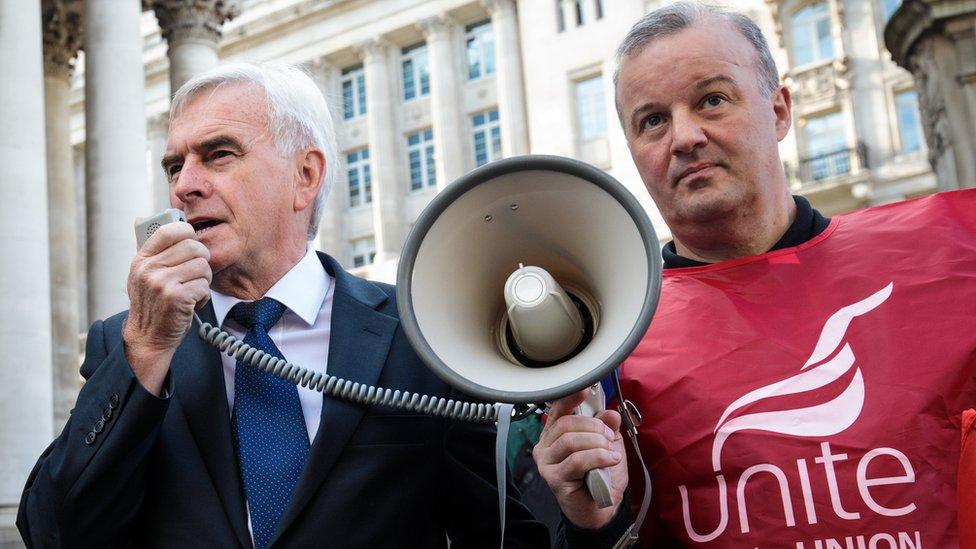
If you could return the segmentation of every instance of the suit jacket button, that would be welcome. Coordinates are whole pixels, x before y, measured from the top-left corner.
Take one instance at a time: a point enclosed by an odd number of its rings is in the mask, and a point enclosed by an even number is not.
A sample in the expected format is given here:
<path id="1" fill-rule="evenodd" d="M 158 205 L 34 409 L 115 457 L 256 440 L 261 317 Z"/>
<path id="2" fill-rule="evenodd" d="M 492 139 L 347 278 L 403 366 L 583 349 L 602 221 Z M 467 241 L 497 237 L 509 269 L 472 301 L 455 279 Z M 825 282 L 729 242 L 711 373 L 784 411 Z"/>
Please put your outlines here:
<path id="1" fill-rule="evenodd" d="M 104 428 L 105 424 L 105 422 L 101 419 L 100 419 L 95 422 L 93 429 L 93 432 L 97 434 L 97 433 L 101 433 Z"/>
<path id="2" fill-rule="evenodd" d="M 103 410 L 101 418 L 103 421 L 107 422 L 111 420 L 113 415 L 113 410 L 111 407 L 107 407 L 103 409 Z"/>
<path id="3" fill-rule="evenodd" d="M 91 445 L 95 442 L 96 437 L 96 433 L 92 432 L 89 432 L 86 436 L 84 440 L 85 444 L 90 446 Z"/>
<path id="4" fill-rule="evenodd" d="M 119 397 L 117 393 L 114 393 L 110 396 L 109 401 L 109 407 L 113 409 L 117 408 L 119 404 Z"/>

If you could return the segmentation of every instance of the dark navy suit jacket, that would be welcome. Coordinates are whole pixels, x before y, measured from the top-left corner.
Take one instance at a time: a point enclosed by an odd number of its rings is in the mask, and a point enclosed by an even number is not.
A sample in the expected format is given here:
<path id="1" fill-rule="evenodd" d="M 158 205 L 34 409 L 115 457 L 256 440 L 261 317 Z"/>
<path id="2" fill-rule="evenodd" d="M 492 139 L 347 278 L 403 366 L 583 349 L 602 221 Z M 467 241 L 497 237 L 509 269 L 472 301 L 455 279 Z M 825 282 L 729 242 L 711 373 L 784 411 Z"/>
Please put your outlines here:
<path id="1" fill-rule="evenodd" d="M 27 481 L 16 522 L 28 546 L 251 547 L 244 498 L 231 436 L 231 424 L 219 352 L 191 332 L 180 345 L 173 360 L 165 398 L 157 398 L 141 388 L 125 358 L 121 337 L 125 313 L 95 323 L 90 329 L 82 375 L 87 379 L 65 429 L 40 458 Z M 321 423 L 300 480 L 272 543 L 279 547 L 445 547 L 449 535 L 452 547 L 497 547 L 499 530 L 492 427 L 444 420 L 383 408 L 366 407 L 325 398 Z M 331 257 L 320 253 L 322 263 L 335 280 L 328 372 L 341 378 L 435 395 L 465 398 L 429 372 L 410 347 L 399 324 L 393 286 L 362 280 L 345 272 Z M 547 532 L 514 497 L 511 483 L 508 490 L 506 544 L 515 547 L 545 547 L 549 544 Z M 215 322 L 211 306 L 200 312 L 204 321 Z"/>

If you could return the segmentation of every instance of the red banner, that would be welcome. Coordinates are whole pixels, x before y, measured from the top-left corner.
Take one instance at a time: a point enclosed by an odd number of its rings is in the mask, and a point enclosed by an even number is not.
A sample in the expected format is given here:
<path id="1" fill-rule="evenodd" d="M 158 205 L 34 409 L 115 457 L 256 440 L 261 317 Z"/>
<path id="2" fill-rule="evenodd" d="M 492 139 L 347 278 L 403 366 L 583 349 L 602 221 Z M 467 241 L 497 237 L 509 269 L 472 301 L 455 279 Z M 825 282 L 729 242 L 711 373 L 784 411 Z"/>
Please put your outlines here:
<path id="1" fill-rule="evenodd" d="M 976 191 L 956 191 L 836 217 L 822 234 L 800 246 L 709 266 L 666 271 L 660 306 L 646 337 L 622 368 L 624 393 L 644 414 L 639 439 L 652 471 L 658 532 L 644 531 L 645 545 L 667 537 L 691 546 L 806 549 L 945 548 L 958 547 L 956 490 L 962 410 L 976 406 Z"/>

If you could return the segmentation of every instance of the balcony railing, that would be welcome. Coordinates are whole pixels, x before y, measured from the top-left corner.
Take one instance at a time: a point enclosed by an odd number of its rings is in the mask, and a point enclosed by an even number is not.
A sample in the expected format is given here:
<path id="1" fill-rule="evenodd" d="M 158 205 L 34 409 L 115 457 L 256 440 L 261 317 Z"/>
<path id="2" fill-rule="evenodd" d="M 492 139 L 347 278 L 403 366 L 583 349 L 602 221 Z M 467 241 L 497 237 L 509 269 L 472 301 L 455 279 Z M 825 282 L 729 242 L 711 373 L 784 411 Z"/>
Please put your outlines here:
<path id="1" fill-rule="evenodd" d="M 798 163 L 785 163 L 786 174 L 791 183 L 805 186 L 836 178 L 854 175 L 867 168 L 867 146 L 860 141 L 855 147 L 851 147 L 800 159 Z"/>

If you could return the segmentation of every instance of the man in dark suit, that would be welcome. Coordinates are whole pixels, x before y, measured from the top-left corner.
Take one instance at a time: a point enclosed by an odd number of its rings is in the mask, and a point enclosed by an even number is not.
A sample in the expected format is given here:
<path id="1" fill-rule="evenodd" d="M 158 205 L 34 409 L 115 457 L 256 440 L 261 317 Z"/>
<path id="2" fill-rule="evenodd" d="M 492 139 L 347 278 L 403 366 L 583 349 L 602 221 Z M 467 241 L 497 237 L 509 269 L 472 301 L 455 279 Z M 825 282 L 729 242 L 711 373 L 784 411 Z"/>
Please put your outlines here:
<path id="1" fill-rule="evenodd" d="M 273 546 L 392 547 L 441 547 L 498 546 L 498 525 L 491 427 L 345 403 L 293 385 L 221 354 L 191 332 L 193 311 L 254 346 L 312 369 L 369 384 L 463 399 L 421 365 L 399 326 L 393 288 L 350 276 L 333 259 L 310 249 L 329 184 L 337 168 L 335 137 L 323 97 L 308 77 L 292 67 L 260 67 L 240 64 L 221 67 L 187 83 L 174 97 L 168 147 L 162 164 L 170 179 L 171 203 L 187 212 L 187 222 L 164 225 L 138 250 L 129 274 L 130 310 L 91 326 L 82 373 L 87 380 L 65 429 L 40 458 L 25 487 L 17 523 L 29 546 L 269 547 Z M 512 496 L 507 502 L 507 545 L 529 547 L 547 546 L 548 534 Z"/>

